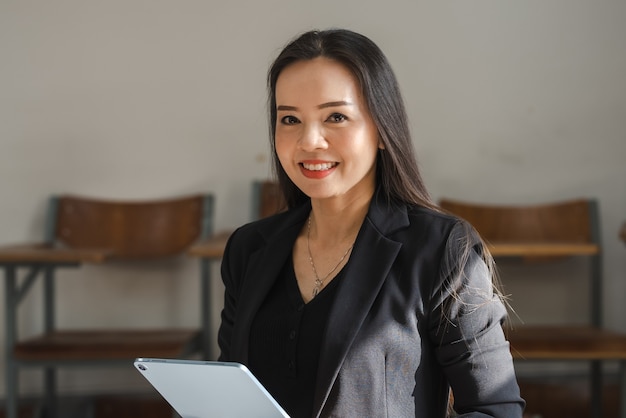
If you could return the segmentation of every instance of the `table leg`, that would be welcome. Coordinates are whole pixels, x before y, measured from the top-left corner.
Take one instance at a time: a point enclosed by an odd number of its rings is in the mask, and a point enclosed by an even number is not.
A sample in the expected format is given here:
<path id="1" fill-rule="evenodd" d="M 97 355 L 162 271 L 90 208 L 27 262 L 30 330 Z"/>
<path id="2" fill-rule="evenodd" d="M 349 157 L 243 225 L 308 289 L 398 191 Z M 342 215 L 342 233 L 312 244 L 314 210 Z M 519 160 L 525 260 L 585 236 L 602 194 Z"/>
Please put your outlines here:
<path id="1" fill-rule="evenodd" d="M 5 266 L 5 368 L 5 394 L 6 398 L 5 402 L 7 418 L 17 418 L 18 378 L 18 370 L 13 355 L 13 351 L 17 336 L 17 327 L 16 323 L 17 319 L 16 283 L 16 267 L 12 266 Z"/>
<path id="2" fill-rule="evenodd" d="M 55 327 L 55 299 L 54 276 L 54 266 L 46 266 L 44 273 L 44 316 L 43 321 L 44 325 L 44 329 L 46 333 L 54 331 Z M 58 399 L 56 379 L 56 370 L 54 366 L 44 368 L 43 372 L 45 416 L 47 418 L 56 418 L 58 415 Z"/>

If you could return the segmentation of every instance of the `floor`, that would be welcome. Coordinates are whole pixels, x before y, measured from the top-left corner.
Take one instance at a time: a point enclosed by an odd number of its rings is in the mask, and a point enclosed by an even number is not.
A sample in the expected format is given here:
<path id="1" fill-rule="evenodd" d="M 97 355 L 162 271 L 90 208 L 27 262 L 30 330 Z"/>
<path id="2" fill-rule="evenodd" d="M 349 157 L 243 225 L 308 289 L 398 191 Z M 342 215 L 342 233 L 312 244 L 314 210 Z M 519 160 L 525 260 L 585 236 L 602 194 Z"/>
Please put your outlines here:
<path id="1" fill-rule="evenodd" d="M 124 418 L 137 417 L 164 418 L 172 418 L 174 413 L 167 403 L 160 398 L 150 397 L 145 397 L 142 401 L 138 402 L 133 398 L 117 396 L 119 397 L 100 398 L 95 402 L 95 414 L 94 418 Z"/>
<path id="2" fill-rule="evenodd" d="M 62 418 L 140 418 L 144 417 L 149 418 L 172 418 L 176 416 L 167 403 L 160 397 L 151 394 L 139 396 L 121 395 L 99 396 L 93 399 L 79 399 L 63 400 L 59 413 Z M 35 402 L 31 402 L 25 401 L 21 407 L 19 413 L 19 418 L 39 418 L 38 407 Z M 4 410 L 0 409 L 0 418 L 5 418 Z"/>
<path id="3" fill-rule="evenodd" d="M 525 418 L 586 418 L 590 417 L 589 406 L 589 394 L 587 384 L 584 379 L 570 379 L 566 382 L 554 382 L 550 383 L 527 380 L 520 380 L 521 395 L 527 400 L 527 407 Z M 100 396 L 89 402 L 75 400 L 67 403 L 63 418 L 173 418 L 172 411 L 167 403 L 157 396 L 150 395 L 140 396 L 118 395 L 120 396 Z M 605 385 L 603 404 L 604 410 L 603 418 L 617 418 L 619 405 L 618 388 L 616 384 L 609 383 Z M 36 408 L 25 403 L 18 418 L 36 418 Z M 4 412 L 0 409 L 0 418 L 5 418 Z"/>

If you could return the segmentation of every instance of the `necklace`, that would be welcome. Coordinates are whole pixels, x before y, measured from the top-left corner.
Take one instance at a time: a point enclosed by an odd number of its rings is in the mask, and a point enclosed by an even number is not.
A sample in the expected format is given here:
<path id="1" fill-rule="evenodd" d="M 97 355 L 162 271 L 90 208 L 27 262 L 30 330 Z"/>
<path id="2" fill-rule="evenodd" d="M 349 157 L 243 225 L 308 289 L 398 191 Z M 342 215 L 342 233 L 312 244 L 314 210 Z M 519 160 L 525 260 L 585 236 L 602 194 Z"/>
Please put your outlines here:
<path id="1" fill-rule="evenodd" d="M 309 216 L 307 226 L 307 247 L 309 259 L 313 272 L 315 276 L 315 285 L 312 294 L 312 298 L 315 298 L 323 287 L 324 283 L 330 276 L 342 263 L 352 249 L 354 245 L 354 243 L 348 248 L 339 261 L 325 277 L 321 279 L 320 278 L 314 263 L 313 258 L 310 247 L 311 216 Z"/>

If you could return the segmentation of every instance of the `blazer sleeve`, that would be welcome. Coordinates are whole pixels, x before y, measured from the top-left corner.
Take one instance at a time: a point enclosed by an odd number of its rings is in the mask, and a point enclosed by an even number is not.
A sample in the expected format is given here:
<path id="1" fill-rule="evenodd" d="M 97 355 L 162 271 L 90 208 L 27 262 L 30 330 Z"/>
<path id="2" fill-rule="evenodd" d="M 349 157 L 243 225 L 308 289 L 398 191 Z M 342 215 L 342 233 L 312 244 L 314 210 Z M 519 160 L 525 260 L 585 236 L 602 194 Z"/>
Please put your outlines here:
<path id="1" fill-rule="evenodd" d="M 482 243 L 470 225 L 460 220 L 454 227 L 448 239 L 440 268 L 440 275 L 434 289 L 429 321 L 431 340 L 435 347 L 437 358 L 453 391 L 455 411 L 462 417 L 481 417 L 522 418 L 525 403 L 520 395 L 509 347 L 502 328 L 506 315 L 506 309 L 498 292 L 494 291 L 492 274 L 483 256 Z"/>
<path id="2" fill-rule="evenodd" d="M 223 308 L 221 312 L 221 321 L 218 333 L 218 345 L 220 349 L 219 361 L 231 361 L 231 346 L 236 313 L 239 290 L 239 284 L 235 279 L 238 275 L 237 270 L 239 263 L 235 262 L 242 259 L 235 254 L 237 246 L 233 244 L 239 230 L 236 230 L 231 236 L 226 245 L 221 265 L 221 275 L 225 290 Z"/>

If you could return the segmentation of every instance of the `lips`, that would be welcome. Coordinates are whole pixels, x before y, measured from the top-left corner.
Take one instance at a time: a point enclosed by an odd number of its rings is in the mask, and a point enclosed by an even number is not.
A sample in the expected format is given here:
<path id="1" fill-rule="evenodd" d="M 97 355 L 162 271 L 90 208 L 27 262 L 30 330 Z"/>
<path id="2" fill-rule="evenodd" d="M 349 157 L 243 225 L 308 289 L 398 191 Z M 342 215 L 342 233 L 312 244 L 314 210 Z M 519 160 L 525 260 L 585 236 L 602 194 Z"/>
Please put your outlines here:
<path id="1" fill-rule="evenodd" d="M 338 165 L 338 162 L 316 161 L 306 161 L 300 163 L 301 170 L 303 175 L 308 178 L 315 179 L 321 179 L 331 174 Z"/>

